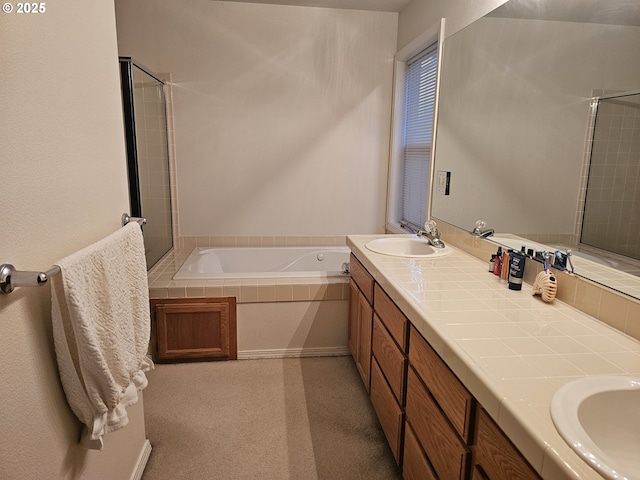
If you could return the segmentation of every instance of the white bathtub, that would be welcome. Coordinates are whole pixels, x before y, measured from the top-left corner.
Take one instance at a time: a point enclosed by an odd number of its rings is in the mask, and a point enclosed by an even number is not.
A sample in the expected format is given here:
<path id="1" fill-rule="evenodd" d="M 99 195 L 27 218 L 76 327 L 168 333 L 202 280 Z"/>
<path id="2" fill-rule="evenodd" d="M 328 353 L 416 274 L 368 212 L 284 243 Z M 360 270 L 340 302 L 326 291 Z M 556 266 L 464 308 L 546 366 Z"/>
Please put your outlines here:
<path id="1" fill-rule="evenodd" d="M 311 294 L 311 292 L 324 292 L 327 287 L 344 292 L 344 285 L 348 285 L 348 275 L 342 273 L 344 263 L 349 261 L 350 250 L 345 247 L 200 247 L 194 249 L 174 276 L 174 280 L 217 280 L 213 283 L 229 287 L 237 297 L 237 333 L 238 359 L 349 355 L 347 341 L 349 300 L 344 294 L 339 298 L 323 298 L 324 294 Z M 274 292 L 283 285 L 285 289 L 294 284 L 298 290 L 308 287 L 310 296 L 302 299 L 281 300 L 273 297 Z M 262 287 L 270 292 L 263 300 L 260 293 Z M 251 290 L 248 297 L 244 299 L 243 288 Z M 251 279 L 258 279 L 254 285 Z"/>
<path id="2" fill-rule="evenodd" d="M 350 250 L 346 247 L 222 247 L 218 248 L 196 247 L 172 279 L 177 280 L 243 278 L 313 277 L 344 276 L 344 264 L 349 262 Z"/>

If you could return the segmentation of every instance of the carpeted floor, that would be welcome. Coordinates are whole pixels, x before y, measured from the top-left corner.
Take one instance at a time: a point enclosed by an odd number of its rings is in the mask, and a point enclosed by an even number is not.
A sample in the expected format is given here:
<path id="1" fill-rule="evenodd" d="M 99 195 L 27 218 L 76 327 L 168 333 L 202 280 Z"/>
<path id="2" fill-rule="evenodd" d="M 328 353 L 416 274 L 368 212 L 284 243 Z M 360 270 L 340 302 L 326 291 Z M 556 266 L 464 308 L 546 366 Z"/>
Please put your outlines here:
<path id="1" fill-rule="evenodd" d="M 142 480 L 216 479 L 225 480 L 271 479 L 320 480 L 352 479 L 383 480 L 401 479 L 401 475 L 392 455 L 351 357 L 322 357 L 312 358 L 249 360 L 223 362 L 159 365 L 148 374 L 149 386 L 143 391 L 147 436 L 153 448 Z"/>

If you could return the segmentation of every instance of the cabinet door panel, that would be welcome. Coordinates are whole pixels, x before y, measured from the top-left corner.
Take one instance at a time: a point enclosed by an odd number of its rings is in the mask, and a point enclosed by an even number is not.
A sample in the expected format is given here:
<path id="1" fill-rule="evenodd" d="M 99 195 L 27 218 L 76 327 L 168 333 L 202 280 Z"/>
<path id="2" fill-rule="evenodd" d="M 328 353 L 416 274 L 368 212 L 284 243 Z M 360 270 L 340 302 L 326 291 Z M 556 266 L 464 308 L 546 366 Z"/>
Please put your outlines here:
<path id="1" fill-rule="evenodd" d="M 371 352 L 372 326 L 373 311 L 365 296 L 359 293 L 358 300 L 358 334 L 357 357 L 356 364 L 368 392 L 370 387 Z"/>
<path id="2" fill-rule="evenodd" d="M 392 392 L 387 384 L 381 371 L 374 357 L 372 361 L 371 376 L 371 401 L 392 451 L 397 463 L 399 463 L 401 442 L 403 415 L 402 411 L 395 399 Z"/>
<path id="3" fill-rule="evenodd" d="M 369 273 L 356 258 L 352 253 L 350 256 L 350 275 L 369 302 L 371 304 L 373 304 L 373 290 L 374 282 L 373 278 Z"/>
<path id="4" fill-rule="evenodd" d="M 409 424 L 405 424 L 405 431 L 403 453 L 403 480 L 438 480 L 433 472 L 430 465 L 417 440 Z"/>
<path id="5" fill-rule="evenodd" d="M 466 478 L 468 466 L 470 459 L 470 452 L 467 446 L 463 444 L 446 418 L 424 386 L 412 367 L 408 369 L 407 387 L 406 414 L 407 423 L 410 424 L 439 478 L 444 479 L 462 479 Z"/>
<path id="6" fill-rule="evenodd" d="M 470 440 L 472 410 L 474 405 L 473 397 L 416 329 L 412 325 L 410 335 L 409 362 L 420 376 L 431 393 L 456 429 L 459 435 L 466 441 Z"/>
<path id="7" fill-rule="evenodd" d="M 357 349 L 359 328 L 358 321 L 358 301 L 359 291 L 353 279 L 350 279 L 349 283 L 350 291 L 348 322 L 348 346 L 353 358 L 357 363 Z"/>
<path id="8" fill-rule="evenodd" d="M 374 308 L 381 320 L 403 352 L 407 351 L 407 330 L 409 322 L 401 311 L 381 287 L 376 282 L 375 286 L 374 303 Z"/>
<path id="9" fill-rule="evenodd" d="M 236 321 L 236 302 L 234 297 L 223 297 L 219 298 L 201 298 L 155 299 L 151 300 L 152 312 L 152 339 L 154 358 L 156 362 L 186 360 L 225 360 L 237 358 Z"/>
<path id="10" fill-rule="evenodd" d="M 484 409 L 478 408 L 476 440 L 474 447 L 475 463 L 480 466 L 488 478 L 492 480 L 529 480 L 540 479 L 538 475 L 490 417 Z"/>
<path id="11" fill-rule="evenodd" d="M 374 314 L 374 322 L 372 348 L 373 353 L 393 392 L 398 403 L 402 404 L 404 400 L 405 381 L 406 359 L 376 314 Z"/>

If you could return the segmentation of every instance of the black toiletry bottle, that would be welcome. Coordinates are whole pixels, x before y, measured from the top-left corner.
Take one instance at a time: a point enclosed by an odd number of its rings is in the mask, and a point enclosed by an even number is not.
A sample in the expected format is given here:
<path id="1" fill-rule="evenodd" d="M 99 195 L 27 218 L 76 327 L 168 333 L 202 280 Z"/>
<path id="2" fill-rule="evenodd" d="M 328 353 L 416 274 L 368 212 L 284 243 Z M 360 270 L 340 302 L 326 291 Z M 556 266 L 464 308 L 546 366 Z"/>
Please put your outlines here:
<path id="1" fill-rule="evenodd" d="M 508 284 L 508 288 L 511 290 L 521 290 L 523 281 L 524 272 L 526 259 L 526 255 L 521 252 L 514 251 L 510 257 L 509 269 Z"/>

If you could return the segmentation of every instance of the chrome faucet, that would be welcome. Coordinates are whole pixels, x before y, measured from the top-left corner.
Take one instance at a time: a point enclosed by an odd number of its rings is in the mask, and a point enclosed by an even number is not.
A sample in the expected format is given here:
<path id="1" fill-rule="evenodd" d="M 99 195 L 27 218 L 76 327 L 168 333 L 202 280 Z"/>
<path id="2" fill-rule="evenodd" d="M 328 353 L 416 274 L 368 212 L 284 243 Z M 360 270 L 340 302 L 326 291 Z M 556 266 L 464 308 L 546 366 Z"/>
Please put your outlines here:
<path id="1" fill-rule="evenodd" d="M 425 238 L 429 244 L 436 248 L 444 248 L 445 246 L 444 242 L 440 238 L 440 233 L 436 225 L 435 221 L 430 220 L 424 224 L 424 230 L 420 229 L 416 234 L 418 237 Z"/>
<path id="2" fill-rule="evenodd" d="M 482 238 L 487 238 L 491 236 L 495 233 L 495 229 L 485 229 L 486 225 L 486 222 L 482 220 L 478 220 L 475 224 L 474 228 L 471 232 L 472 235 Z"/>

